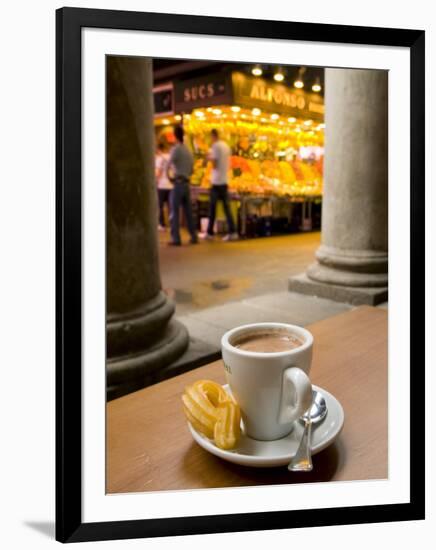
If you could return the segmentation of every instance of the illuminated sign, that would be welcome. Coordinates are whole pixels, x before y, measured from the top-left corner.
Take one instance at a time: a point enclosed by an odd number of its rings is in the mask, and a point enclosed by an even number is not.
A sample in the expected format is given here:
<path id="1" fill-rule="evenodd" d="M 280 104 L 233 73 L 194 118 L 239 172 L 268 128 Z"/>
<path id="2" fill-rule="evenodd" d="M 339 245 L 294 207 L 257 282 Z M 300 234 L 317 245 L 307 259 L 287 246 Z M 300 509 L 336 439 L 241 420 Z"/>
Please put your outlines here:
<path id="1" fill-rule="evenodd" d="M 322 97 L 317 94 L 307 93 L 301 90 L 297 90 L 286 85 L 273 83 L 261 78 L 254 78 L 238 72 L 232 73 L 232 81 L 234 97 L 234 103 L 246 107 L 252 108 L 256 107 L 266 111 L 277 112 L 291 116 L 303 117 L 322 121 L 324 113 L 324 106 Z"/>
<path id="2" fill-rule="evenodd" d="M 324 117 L 324 105 L 322 96 L 318 94 L 305 92 L 282 83 L 275 83 L 262 78 L 252 77 L 240 72 L 234 72 L 230 74 L 222 73 L 181 81 L 175 83 L 174 94 L 175 101 L 174 112 L 179 113 L 188 113 L 197 108 L 225 105 L 237 105 L 248 108 L 259 108 L 264 111 L 275 112 L 288 116 L 311 119 L 322 122 Z"/>

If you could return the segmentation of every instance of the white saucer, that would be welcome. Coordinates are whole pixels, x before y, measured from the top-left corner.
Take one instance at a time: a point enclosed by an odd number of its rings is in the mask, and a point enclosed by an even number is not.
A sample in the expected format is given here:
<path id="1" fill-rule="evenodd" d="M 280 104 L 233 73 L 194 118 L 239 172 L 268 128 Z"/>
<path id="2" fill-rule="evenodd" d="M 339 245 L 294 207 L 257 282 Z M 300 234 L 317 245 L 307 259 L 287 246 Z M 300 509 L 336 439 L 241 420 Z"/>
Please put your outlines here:
<path id="1" fill-rule="evenodd" d="M 241 438 L 237 447 L 231 450 L 223 450 L 217 447 L 214 442 L 195 430 L 188 421 L 188 426 L 195 441 L 204 449 L 214 455 L 231 462 L 242 465 L 254 467 L 273 467 L 287 465 L 297 450 L 303 431 L 303 425 L 297 421 L 291 433 L 282 439 L 271 441 L 261 441 L 252 439 L 245 435 L 243 429 L 243 424 L 241 423 L 242 431 Z M 337 438 L 344 424 L 344 412 L 340 403 L 332 394 L 313 384 L 313 389 L 320 391 L 325 398 L 328 410 L 326 418 L 319 424 L 312 427 L 311 449 L 313 454 L 320 452 L 328 446 Z M 228 385 L 224 385 L 224 390 L 229 391 Z"/>

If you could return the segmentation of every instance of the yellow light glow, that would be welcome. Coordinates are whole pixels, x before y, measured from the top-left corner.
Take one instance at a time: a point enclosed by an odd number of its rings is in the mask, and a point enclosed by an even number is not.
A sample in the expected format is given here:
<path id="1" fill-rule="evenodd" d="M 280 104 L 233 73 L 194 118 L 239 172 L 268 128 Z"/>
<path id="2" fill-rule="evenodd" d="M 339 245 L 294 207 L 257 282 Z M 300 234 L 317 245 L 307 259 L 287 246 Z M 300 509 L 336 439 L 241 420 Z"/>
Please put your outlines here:
<path id="1" fill-rule="evenodd" d="M 279 125 L 283 126 L 284 125 L 284 121 L 280 120 L 279 123 Z"/>
<path id="2" fill-rule="evenodd" d="M 289 123 L 294 123 L 296 122 L 296 118 L 294 117 L 289 117 L 288 120 Z"/>
<path id="3" fill-rule="evenodd" d="M 251 73 L 255 76 L 261 76 L 263 72 L 261 68 L 259 67 L 253 67 Z"/>
<path id="4" fill-rule="evenodd" d="M 298 79 L 295 81 L 294 82 L 294 87 L 300 89 L 304 87 L 304 82 L 302 80 Z"/>
<path id="5" fill-rule="evenodd" d="M 175 117 L 174 117 L 176 121 L 180 121 L 182 119 L 181 115 L 175 115 Z"/>
<path id="6" fill-rule="evenodd" d="M 222 113 L 221 109 L 217 108 L 216 108 L 212 110 L 213 114 L 218 115 L 220 115 Z"/>
<path id="7" fill-rule="evenodd" d="M 317 83 L 312 85 L 312 91 L 317 93 L 318 92 L 322 91 L 320 90 L 322 89 L 320 84 Z"/>
<path id="8" fill-rule="evenodd" d="M 272 119 L 270 120 L 277 120 L 279 117 L 279 115 L 275 113 L 273 113 L 270 118 Z"/>
<path id="9" fill-rule="evenodd" d="M 252 110 L 252 114 L 255 116 L 259 116 L 261 114 L 261 110 L 258 108 L 253 108 Z"/>
<path id="10" fill-rule="evenodd" d="M 171 122 L 167 119 L 163 119 L 162 122 L 164 125 L 169 125 L 170 123 Z"/>
<path id="11" fill-rule="evenodd" d="M 278 82 L 282 82 L 284 79 L 284 74 L 280 72 L 278 72 L 274 74 L 274 80 Z"/>
<path id="12" fill-rule="evenodd" d="M 242 116 L 240 117 L 244 119 L 247 118 L 247 115 L 244 113 L 243 113 L 239 116 Z"/>
<path id="13" fill-rule="evenodd" d="M 267 119 L 263 117 L 263 118 L 260 119 L 262 123 L 265 123 L 269 121 Z"/>
<path id="14" fill-rule="evenodd" d="M 184 117 L 186 120 L 190 120 L 191 116 L 190 114 L 185 114 Z"/>
<path id="15" fill-rule="evenodd" d="M 202 111 L 195 111 L 195 115 L 198 117 L 200 117 L 200 118 L 205 116 L 204 112 Z"/>
<path id="16" fill-rule="evenodd" d="M 311 126 L 313 122 L 312 120 L 305 120 L 304 123 L 305 126 Z"/>
<path id="17" fill-rule="evenodd" d="M 232 105 L 231 110 L 235 113 L 239 112 L 241 108 L 238 106 L 233 106 Z"/>

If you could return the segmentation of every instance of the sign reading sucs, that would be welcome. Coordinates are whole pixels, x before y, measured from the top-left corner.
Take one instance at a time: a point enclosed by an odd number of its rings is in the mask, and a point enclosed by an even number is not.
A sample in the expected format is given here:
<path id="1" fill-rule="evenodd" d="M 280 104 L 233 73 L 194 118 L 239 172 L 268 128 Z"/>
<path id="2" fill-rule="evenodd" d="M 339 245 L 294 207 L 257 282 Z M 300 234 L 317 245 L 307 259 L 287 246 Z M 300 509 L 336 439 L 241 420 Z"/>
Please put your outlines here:
<path id="1" fill-rule="evenodd" d="M 175 108 L 177 112 L 189 112 L 194 108 L 211 106 L 221 104 L 230 103 L 232 100 L 231 86 L 228 75 L 219 73 L 209 76 L 177 82 L 175 88 Z"/>
<path id="2" fill-rule="evenodd" d="M 199 99 L 203 99 L 210 98 L 215 96 L 215 88 L 214 83 L 207 83 L 203 84 L 185 87 L 183 91 L 183 99 L 185 103 L 196 101 Z"/>

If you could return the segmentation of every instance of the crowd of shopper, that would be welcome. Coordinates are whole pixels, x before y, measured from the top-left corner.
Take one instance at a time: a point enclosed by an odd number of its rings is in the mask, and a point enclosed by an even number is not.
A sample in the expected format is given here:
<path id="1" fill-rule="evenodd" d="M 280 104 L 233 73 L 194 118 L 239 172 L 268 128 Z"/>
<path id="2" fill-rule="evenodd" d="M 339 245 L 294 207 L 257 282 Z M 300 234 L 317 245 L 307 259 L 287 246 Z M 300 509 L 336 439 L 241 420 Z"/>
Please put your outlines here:
<path id="1" fill-rule="evenodd" d="M 190 244 L 198 243 L 197 227 L 192 210 L 190 187 L 190 180 L 193 170 L 193 154 L 184 142 L 184 132 L 182 126 L 177 126 L 174 130 L 176 143 L 168 153 L 166 143 L 159 143 L 156 154 L 155 165 L 156 184 L 158 193 L 159 213 L 159 230 L 166 230 L 165 215 L 165 205 L 167 205 L 171 239 L 168 244 L 172 246 L 181 246 L 180 225 L 180 210 L 183 209 L 186 223 L 190 236 Z M 222 201 L 227 223 L 228 233 L 222 240 L 227 241 L 237 240 L 238 236 L 229 205 L 227 176 L 228 172 L 231 152 L 229 146 L 220 138 L 217 129 L 212 129 L 211 134 L 212 145 L 205 162 L 212 162 L 209 218 L 207 231 L 199 236 L 206 240 L 213 240 L 217 202 Z"/>

